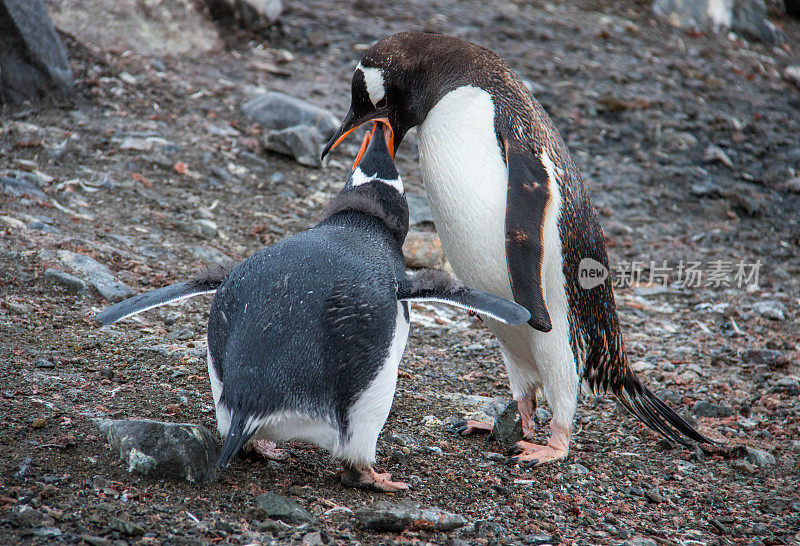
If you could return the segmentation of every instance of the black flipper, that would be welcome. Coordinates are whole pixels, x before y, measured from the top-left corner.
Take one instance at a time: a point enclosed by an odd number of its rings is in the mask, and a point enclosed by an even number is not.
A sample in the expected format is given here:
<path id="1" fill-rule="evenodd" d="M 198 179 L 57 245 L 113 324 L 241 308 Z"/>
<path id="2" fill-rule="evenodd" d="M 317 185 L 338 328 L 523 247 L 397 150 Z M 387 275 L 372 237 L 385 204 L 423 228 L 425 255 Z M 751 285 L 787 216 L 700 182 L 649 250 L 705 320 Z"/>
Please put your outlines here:
<path id="1" fill-rule="evenodd" d="M 430 269 L 424 269 L 408 278 L 398 286 L 397 299 L 405 301 L 436 301 L 467 309 L 488 316 L 506 324 L 517 325 L 525 323 L 530 317 L 530 313 L 523 307 L 505 298 L 461 285 L 450 275 L 442 271 Z"/>
<path id="2" fill-rule="evenodd" d="M 543 242 L 543 229 L 546 207 L 550 196 L 547 171 L 539 157 L 517 140 L 506 138 L 504 142 L 508 172 L 508 184 L 506 216 L 505 220 L 507 265 L 513 294 L 516 302 L 528 309 L 531 315 L 528 324 L 537 330 L 547 332 L 553 328 L 544 299 L 542 285 L 542 266 L 544 253 Z"/>
<path id="3" fill-rule="evenodd" d="M 191 279 L 134 296 L 108 308 L 96 315 L 95 320 L 103 326 L 112 324 L 122 319 L 139 313 L 152 308 L 202 294 L 215 292 L 227 275 L 233 268 L 235 262 L 231 261 L 223 263 L 211 265 L 199 274 Z"/>

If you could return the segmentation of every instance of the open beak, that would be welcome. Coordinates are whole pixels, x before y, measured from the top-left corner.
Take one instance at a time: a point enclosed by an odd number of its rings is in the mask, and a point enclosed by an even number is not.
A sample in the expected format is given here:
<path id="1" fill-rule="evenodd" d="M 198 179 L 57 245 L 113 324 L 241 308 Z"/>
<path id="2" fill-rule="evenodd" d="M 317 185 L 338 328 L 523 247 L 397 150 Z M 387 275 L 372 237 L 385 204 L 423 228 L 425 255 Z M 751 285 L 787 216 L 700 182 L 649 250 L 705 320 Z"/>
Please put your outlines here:
<path id="1" fill-rule="evenodd" d="M 365 135 L 358 153 L 355 159 L 351 170 L 354 170 L 358 166 L 366 151 L 373 135 L 377 131 L 382 128 L 384 135 L 384 142 L 385 140 L 389 152 L 393 160 L 395 155 L 394 150 L 394 137 L 392 128 L 387 118 L 379 118 L 374 120 L 372 129 L 367 131 Z M 352 130 L 342 136 L 340 140 L 347 136 Z"/>
<path id="2" fill-rule="evenodd" d="M 352 119 L 352 114 L 350 111 L 343 121 L 340 127 L 331 138 L 324 148 L 321 155 L 322 159 L 330 152 L 334 149 L 348 136 L 362 125 L 371 121 L 378 122 L 382 122 L 385 126 L 387 144 L 393 159 L 395 154 L 394 141 L 394 134 L 389 121 L 386 117 L 370 119 L 365 120 L 359 123 L 354 123 Z M 369 140 L 366 136 L 358 156 L 357 164 L 367 147 Z"/>

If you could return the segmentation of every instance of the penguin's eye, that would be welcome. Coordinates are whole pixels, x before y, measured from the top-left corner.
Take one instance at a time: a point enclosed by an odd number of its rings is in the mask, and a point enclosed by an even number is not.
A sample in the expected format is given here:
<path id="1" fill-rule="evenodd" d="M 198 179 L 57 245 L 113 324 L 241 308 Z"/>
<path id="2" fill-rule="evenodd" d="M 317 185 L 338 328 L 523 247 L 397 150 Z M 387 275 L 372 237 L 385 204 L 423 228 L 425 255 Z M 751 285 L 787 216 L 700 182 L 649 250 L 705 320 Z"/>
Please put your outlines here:
<path id="1" fill-rule="evenodd" d="M 376 104 L 376 108 L 382 108 L 386 107 L 387 103 L 387 101 L 386 97 L 382 97 Z"/>

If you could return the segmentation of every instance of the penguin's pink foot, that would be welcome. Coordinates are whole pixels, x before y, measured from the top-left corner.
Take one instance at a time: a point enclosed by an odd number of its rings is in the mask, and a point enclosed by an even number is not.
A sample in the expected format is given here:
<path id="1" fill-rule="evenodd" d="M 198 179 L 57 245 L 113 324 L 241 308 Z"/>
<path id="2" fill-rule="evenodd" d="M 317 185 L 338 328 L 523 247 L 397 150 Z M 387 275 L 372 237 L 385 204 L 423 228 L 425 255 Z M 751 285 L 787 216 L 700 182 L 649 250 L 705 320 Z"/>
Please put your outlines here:
<path id="1" fill-rule="evenodd" d="M 409 490 L 411 486 L 404 482 L 391 480 L 392 477 L 390 473 L 377 473 L 372 466 L 360 467 L 362 468 L 350 467 L 346 467 L 342 477 L 342 481 L 345 486 L 370 489 L 382 492 L 397 492 Z"/>
<path id="2" fill-rule="evenodd" d="M 453 426 L 453 430 L 456 435 L 467 436 L 478 433 L 487 433 L 491 432 L 493 428 L 493 424 L 472 420 L 457 421 Z"/>
<path id="3" fill-rule="evenodd" d="M 507 462 L 511 464 L 519 464 L 525 468 L 529 468 L 555 462 L 566 458 L 569 451 L 569 430 L 556 424 L 551 421 L 551 437 L 547 444 L 543 446 L 522 440 L 516 443 L 513 449 L 518 455 L 510 458 Z"/>
<path id="4" fill-rule="evenodd" d="M 267 459 L 279 461 L 287 459 L 290 455 L 286 451 L 276 448 L 276 442 L 265 440 L 257 440 L 250 443 L 250 449 Z"/>

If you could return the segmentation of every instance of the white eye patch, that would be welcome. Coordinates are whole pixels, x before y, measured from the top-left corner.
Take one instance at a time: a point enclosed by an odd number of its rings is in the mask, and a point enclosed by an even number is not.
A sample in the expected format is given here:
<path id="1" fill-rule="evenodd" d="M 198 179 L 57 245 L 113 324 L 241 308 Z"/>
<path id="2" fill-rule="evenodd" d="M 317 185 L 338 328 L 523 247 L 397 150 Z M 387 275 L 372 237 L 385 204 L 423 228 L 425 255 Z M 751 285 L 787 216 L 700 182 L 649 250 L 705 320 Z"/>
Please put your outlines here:
<path id="1" fill-rule="evenodd" d="M 384 83 L 383 70 L 379 68 L 364 67 L 359 63 L 356 69 L 361 71 L 364 77 L 367 92 L 372 103 L 376 107 L 379 102 L 386 97 L 386 92 Z"/>

